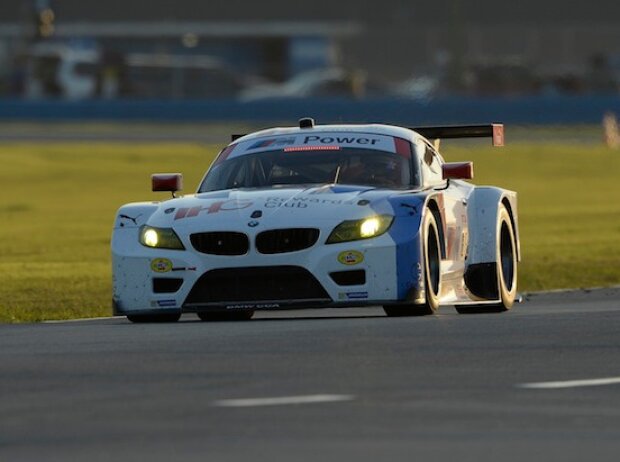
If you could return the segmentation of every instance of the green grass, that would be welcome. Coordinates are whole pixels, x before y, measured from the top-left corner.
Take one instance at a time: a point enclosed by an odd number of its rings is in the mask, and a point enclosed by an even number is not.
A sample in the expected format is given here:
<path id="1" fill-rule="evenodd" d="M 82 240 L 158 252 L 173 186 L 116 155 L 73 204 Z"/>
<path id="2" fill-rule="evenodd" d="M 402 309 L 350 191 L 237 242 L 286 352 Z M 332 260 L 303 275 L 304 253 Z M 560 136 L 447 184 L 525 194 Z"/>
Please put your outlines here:
<path id="1" fill-rule="evenodd" d="M 503 148 L 478 148 L 475 154 L 469 150 L 447 146 L 445 152 L 447 160 L 475 160 L 475 183 L 498 185 L 518 192 L 522 258 L 519 280 L 521 290 L 530 291 L 563 288 L 574 288 L 608 286 L 620 284 L 620 152 L 593 145 L 514 144 Z"/>
<path id="2" fill-rule="evenodd" d="M 16 143 L 0 145 L 0 183 L 3 188 L 0 206 L 0 322 L 16 322 L 110 315 L 111 284 L 109 242 L 115 211 L 125 202 L 164 199 L 168 194 L 150 192 L 150 173 L 182 171 L 187 191 L 194 190 L 214 154 L 217 147 L 176 143 L 74 143 L 60 144 Z M 620 285 L 620 153 L 592 145 L 514 144 L 502 149 L 495 149 L 477 144 L 465 148 L 447 142 L 443 149 L 447 160 L 475 160 L 476 184 L 499 185 L 519 191 L 519 210 L 523 262 L 520 268 L 520 289 L 526 291 L 561 288 Z"/>
<path id="3" fill-rule="evenodd" d="M 110 234 L 116 211 L 121 204 L 134 201 L 163 199 L 170 195 L 150 192 L 150 174 L 157 172 L 183 172 L 188 191 L 193 189 L 210 163 L 216 148 L 187 144 L 106 144 L 100 143 L 78 144 L 20 144 L 0 144 L 0 183 L 3 187 L 0 214 L 0 322 L 29 321 L 111 315 L 111 291 Z"/>

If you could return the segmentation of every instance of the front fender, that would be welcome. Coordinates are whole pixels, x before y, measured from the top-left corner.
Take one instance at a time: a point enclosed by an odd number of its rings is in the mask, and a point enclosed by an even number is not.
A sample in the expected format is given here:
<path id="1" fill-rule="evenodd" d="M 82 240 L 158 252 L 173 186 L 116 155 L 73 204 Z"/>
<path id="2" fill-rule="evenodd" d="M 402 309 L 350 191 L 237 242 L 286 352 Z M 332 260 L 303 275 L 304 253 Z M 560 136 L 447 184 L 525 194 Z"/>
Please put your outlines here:
<path id="1" fill-rule="evenodd" d="M 114 229 L 131 228 L 138 228 L 146 223 L 150 217 L 159 207 L 159 203 L 155 202 L 140 202 L 138 203 L 132 203 L 121 206 L 116 214 L 114 225 Z"/>
<path id="2" fill-rule="evenodd" d="M 135 249 L 138 238 L 139 228 L 146 223 L 149 218 L 158 208 L 158 203 L 141 202 L 143 203 L 135 203 L 127 204 L 119 208 L 116 215 L 114 225 L 111 242 L 111 248 L 113 256 L 117 254 L 130 254 Z"/>

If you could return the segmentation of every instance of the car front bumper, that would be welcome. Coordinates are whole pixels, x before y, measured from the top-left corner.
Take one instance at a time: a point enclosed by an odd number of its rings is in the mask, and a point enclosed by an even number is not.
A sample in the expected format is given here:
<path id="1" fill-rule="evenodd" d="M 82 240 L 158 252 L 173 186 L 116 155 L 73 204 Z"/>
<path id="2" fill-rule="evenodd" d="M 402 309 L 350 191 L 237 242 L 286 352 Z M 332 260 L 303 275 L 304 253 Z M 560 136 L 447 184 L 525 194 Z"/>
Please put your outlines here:
<path id="1" fill-rule="evenodd" d="M 388 233 L 372 239 L 327 245 L 321 240 L 310 248 L 293 252 L 263 255 L 251 248 L 246 255 L 228 256 L 199 253 L 189 246 L 187 250 L 151 249 L 138 244 L 138 228 L 115 229 L 112 240 L 113 289 L 113 303 L 115 314 L 161 313 L 174 311 L 191 312 L 234 310 L 266 310 L 417 303 L 424 299 L 421 287 L 421 267 L 414 257 L 405 263 L 398 256 L 398 245 L 419 246 L 417 238 L 399 243 Z"/>

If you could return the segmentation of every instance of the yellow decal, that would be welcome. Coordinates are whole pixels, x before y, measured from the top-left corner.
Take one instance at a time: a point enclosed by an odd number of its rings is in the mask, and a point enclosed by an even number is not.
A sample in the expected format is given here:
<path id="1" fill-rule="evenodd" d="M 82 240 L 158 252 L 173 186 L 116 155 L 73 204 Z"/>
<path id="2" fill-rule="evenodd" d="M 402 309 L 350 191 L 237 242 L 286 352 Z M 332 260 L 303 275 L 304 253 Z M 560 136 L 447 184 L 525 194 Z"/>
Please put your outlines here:
<path id="1" fill-rule="evenodd" d="M 341 252 L 338 256 L 338 261 L 345 265 L 356 265 L 362 263 L 364 260 L 364 256 L 361 252 L 353 250 L 348 250 L 350 251 L 345 251 Z"/>
<path id="2" fill-rule="evenodd" d="M 169 259 L 163 258 L 158 258 L 151 261 L 151 267 L 152 271 L 159 273 L 163 273 L 170 272 L 172 269 L 172 263 Z"/>

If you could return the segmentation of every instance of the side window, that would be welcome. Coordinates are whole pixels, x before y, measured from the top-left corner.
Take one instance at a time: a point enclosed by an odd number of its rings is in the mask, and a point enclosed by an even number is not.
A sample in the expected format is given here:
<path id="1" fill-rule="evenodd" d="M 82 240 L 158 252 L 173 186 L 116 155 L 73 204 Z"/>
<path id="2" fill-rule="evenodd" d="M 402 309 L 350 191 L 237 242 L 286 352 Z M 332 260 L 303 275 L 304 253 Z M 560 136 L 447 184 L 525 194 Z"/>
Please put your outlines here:
<path id="1" fill-rule="evenodd" d="M 233 174 L 231 178 L 231 185 L 233 188 L 237 188 L 249 186 L 247 183 L 249 182 L 249 166 L 247 161 L 243 161 L 245 162 L 241 162 L 239 166 Z"/>
<path id="2" fill-rule="evenodd" d="M 444 180 L 442 174 L 442 159 L 438 152 L 430 145 L 421 140 L 416 143 L 416 151 L 422 174 L 422 183 L 424 187 L 430 187 L 442 184 Z"/>

